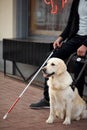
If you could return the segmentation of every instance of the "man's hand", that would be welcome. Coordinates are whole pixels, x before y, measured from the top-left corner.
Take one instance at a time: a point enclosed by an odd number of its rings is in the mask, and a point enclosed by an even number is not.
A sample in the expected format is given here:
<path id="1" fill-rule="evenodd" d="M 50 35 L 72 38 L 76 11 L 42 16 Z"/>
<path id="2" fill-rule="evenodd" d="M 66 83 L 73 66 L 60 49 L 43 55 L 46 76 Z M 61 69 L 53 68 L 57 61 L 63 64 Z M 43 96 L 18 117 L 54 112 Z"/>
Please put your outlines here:
<path id="1" fill-rule="evenodd" d="M 63 38 L 61 36 L 59 37 L 58 38 L 55 42 L 54 40 L 53 47 L 54 49 L 58 47 L 61 47 L 62 46 L 62 42 Z"/>
<path id="2" fill-rule="evenodd" d="M 85 45 L 81 45 L 77 50 L 77 55 L 80 56 L 85 56 L 87 51 L 87 47 Z"/>

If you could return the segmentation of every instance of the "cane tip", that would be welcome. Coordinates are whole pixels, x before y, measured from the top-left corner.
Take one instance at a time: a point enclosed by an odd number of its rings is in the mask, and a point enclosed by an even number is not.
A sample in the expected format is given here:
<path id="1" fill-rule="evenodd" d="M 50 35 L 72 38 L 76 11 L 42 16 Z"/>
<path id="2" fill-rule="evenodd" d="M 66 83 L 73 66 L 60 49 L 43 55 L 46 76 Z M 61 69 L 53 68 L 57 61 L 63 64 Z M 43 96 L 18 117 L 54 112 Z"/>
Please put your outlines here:
<path id="1" fill-rule="evenodd" d="M 7 117 L 7 114 L 4 114 L 6 115 L 3 117 L 4 121 Z"/>

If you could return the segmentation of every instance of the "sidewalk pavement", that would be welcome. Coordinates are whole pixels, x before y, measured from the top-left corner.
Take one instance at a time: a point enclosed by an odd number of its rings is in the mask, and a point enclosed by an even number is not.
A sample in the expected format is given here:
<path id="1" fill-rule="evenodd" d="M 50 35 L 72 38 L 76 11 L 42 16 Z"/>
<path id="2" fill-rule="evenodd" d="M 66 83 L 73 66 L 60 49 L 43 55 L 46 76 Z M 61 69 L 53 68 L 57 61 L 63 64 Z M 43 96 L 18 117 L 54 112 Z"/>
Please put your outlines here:
<path id="1" fill-rule="evenodd" d="M 35 86 L 31 85 L 28 89 L 24 94 L 21 99 L 15 106 L 11 112 L 10 112 L 5 120 L 3 120 L 3 117 L 6 113 L 10 107 L 16 99 L 19 96 L 26 86 L 26 84 L 21 81 L 17 80 L 14 79 L 7 76 L 4 77 L 4 74 L 0 72 L 0 130 L 54 130 L 86 130 L 87 128 L 87 120 L 73 121 L 72 120 L 72 124 L 67 126 L 63 125 L 61 120 L 57 119 L 56 119 L 54 123 L 50 125 L 51 124 L 46 124 L 45 122 L 48 117 L 49 113 L 49 109 L 44 109 L 34 110 L 29 108 L 29 104 L 30 104 L 37 101 L 41 99 L 43 95 L 43 91 L 42 88 L 39 88 Z"/>

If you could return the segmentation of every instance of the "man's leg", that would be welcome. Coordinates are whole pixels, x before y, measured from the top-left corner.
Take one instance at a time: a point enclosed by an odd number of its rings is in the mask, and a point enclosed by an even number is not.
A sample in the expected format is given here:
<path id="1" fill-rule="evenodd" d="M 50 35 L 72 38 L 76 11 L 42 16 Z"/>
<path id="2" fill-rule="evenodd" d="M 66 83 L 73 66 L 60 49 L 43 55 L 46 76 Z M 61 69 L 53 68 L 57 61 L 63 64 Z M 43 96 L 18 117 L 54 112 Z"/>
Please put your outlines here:
<path id="1" fill-rule="evenodd" d="M 47 82 L 48 78 L 45 78 L 44 87 L 43 97 L 39 102 L 31 104 L 30 107 L 36 109 L 45 108 L 49 108 L 50 104 L 49 106 L 49 94 Z"/>

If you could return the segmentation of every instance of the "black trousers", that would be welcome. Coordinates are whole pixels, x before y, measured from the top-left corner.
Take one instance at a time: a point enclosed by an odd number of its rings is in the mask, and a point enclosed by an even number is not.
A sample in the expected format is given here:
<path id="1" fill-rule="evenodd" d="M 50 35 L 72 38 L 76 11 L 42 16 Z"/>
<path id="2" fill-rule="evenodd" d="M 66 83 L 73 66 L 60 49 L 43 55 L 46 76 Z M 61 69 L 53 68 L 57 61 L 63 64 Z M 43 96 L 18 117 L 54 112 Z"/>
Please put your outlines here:
<path id="1" fill-rule="evenodd" d="M 75 36 L 69 40 L 65 42 L 62 46 L 62 47 L 57 50 L 56 50 L 52 56 L 53 57 L 55 57 L 60 58 L 64 60 L 69 57 L 72 53 L 76 52 L 77 50 L 82 44 L 87 37 L 87 36 L 81 36 L 77 35 Z M 83 96 L 84 82 L 84 73 L 83 73 L 80 79 L 79 80 L 79 81 L 76 85 L 76 86 L 78 89 L 79 93 L 81 97 Z M 74 77 L 76 78 L 78 75 L 83 65 L 80 63 L 76 62 L 74 66 Z M 49 79 L 45 79 L 44 90 L 44 98 L 49 101 L 49 94 L 48 90 L 47 81 Z"/>

